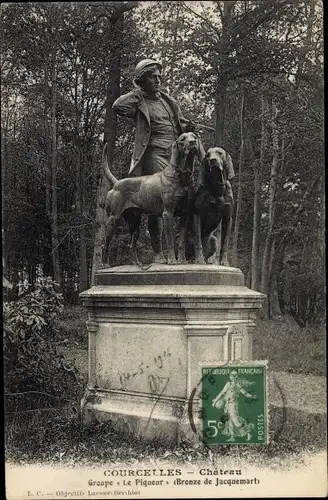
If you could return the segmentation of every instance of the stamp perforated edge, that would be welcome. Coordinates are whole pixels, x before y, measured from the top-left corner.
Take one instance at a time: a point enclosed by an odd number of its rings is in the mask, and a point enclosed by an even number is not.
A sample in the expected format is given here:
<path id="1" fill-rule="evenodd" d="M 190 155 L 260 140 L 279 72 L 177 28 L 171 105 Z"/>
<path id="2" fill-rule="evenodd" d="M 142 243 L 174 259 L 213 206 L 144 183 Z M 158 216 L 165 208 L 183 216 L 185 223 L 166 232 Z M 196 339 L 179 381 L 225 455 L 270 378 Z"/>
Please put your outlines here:
<path id="1" fill-rule="evenodd" d="M 269 364 L 268 360 L 244 360 L 241 359 L 237 360 L 221 361 L 197 362 L 200 370 L 200 382 L 198 383 L 198 387 L 202 382 L 203 377 L 202 372 L 202 368 L 216 368 L 234 366 L 244 367 L 251 366 L 256 366 L 265 367 L 265 402 L 264 407 L 266 411 L 266 443 L 252 443 L 253 446 L 267 446 L 270 442 L 270 409 L 269 400 L 268 377 L 268 370 Z M 235 443 L 233 444 L 238 446 L 243 445 L 246 443 Z M 222 446 L 230 444 L 232 443 L 220 443 Z M 201 399 L 199 399 L 199 406 L 201 403 Z"/>

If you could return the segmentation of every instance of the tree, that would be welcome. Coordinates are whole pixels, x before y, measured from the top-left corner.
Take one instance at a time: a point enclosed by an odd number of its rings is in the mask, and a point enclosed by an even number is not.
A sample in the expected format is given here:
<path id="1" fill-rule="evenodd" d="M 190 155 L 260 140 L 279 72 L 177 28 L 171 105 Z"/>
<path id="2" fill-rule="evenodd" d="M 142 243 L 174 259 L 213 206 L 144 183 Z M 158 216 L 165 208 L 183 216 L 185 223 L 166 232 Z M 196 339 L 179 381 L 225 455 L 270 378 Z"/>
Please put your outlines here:
<path id="1" fill-rule="evenodd" d="M 54 47 L 51 52 L 51 85 L 52 93 L 51 116 L 51 185 L 52 189 L 51 204 L 51 225 L 52 247 L 53 272 L 55 281 L 61 289 L 61 271 L 59 262 L 58 249 L 59 242 L 58 239 L 58 218 L 57 189 L 57 109 L 57 82 L 56 59 L 56 55 L 57 49 Z"/>
<path id="2" fill-rule="evenodd" d="M 242 175 L 244 160 L 244 156 L 245 142 L 244 138 L 245 114 L 245 98 L 244 91 L 242 91 L 241 99 L 240 112 L 240 135 L 241 139 L 240 142 L 239 163 L 238 174 L 238 182 L 237 195 L 235 205 L 236 207 L 234 228 L 232 242 L 232 247 L 233 265 L 236 266 L 238 265 L 238 242 L 239 230 L 241 218 L 242 196 Z"/>
<path id="3" fill-rule="evenodd" d="M 104 141 L 107 145 L 107 151 L 108 161 L 110 165 L 113 163 L 117 126 L 117 120 L 116 115 L 111 106 L 120 94 L 121 64 L 123 46 L 124 24 L 124 13 L 129 11 L 137 6 L 137 2 L 118 2 L 110 6 L 112 11 L 110 17 L 106 11 L 105 15 L 108 20 L 110 28 L 113 33 L 112 42 L 109 58 L 109 63 L 110 79 L 107 89 L 105 122 L 104 127 Z M 92 277 L 91 281 L 94 285 L 95 273 L 101 267 L 102 259 L 102 251 L 104 243 L 106 237 L 105 230 L 106 215 L 104 209 L 104 202 L 106 194 L 109 188 L 109 184 L 104 175 L 101 175 L 100 182 L 97 194 L 97 222 L 98 226 L 95 234 L 93 260 L 92 263 Z"/>
<path id="4" fill-rule="evenodd" d="M 259 290 L 260 270 L 260 234 L 261 212 L 261 173 L 263 172 L 264 168 L 265 151 L 267 142 L 267 99 L 264 93 L 262 93 L 261 98 L 261 141 L 259 161 L 254 161 L 253 165 L 254 167 L 254 204 L 253 229 L 251 271 L 251 287 L 255 290 Z"/>

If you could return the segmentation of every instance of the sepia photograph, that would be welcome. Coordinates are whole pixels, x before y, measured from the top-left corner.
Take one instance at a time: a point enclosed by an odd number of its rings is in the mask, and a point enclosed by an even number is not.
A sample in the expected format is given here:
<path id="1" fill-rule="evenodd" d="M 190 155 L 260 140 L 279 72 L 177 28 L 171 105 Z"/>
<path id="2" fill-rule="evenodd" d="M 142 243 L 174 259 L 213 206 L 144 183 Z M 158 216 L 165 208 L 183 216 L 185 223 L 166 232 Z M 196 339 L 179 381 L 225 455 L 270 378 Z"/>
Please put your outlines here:
<path id="1" fill-rule="evenodd" d="M 324 77 L 323 1 L 317 0 L 234 0 L 176 1 L 3 2 L 1 8 L 1 141 L 5 496 L 7 500 L 155 498 L 200 498 L 327 497 L 327 453 Z"/>

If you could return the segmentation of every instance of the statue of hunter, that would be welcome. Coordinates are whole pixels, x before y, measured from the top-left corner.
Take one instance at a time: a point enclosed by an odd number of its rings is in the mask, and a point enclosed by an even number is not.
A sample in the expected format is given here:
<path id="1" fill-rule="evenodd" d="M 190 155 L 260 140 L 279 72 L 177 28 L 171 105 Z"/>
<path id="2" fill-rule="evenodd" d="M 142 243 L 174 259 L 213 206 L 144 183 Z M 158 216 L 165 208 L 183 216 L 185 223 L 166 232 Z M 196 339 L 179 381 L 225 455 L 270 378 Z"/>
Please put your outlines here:
<path id="1" fill-rule="evenodd" d="M 161 171 L 170 161 L 172 143 L 184 132 L 194 131 L 194 125 L 182 116 L 178 103 L 170 96 L 160 90 L 161 82 L 162 65 L 157 61 L 150 59 L 146 59 L 139 62 L 136 67 L 133 78 L 133 90 L 119 97 L 113 104 L 113 108 L 117 114 L 131 118 L 135 121 L 136 128 L 134 149 L 129 172 L 130 176 L 149 175 Z M 148 228 L 151 238 L 152 247 L 155 254 L 154 262 L 161 263 L 167 262 L 162 253 L 161 236 L 161 222 L 159 217 L 150 215 L 148 219 Z"/>

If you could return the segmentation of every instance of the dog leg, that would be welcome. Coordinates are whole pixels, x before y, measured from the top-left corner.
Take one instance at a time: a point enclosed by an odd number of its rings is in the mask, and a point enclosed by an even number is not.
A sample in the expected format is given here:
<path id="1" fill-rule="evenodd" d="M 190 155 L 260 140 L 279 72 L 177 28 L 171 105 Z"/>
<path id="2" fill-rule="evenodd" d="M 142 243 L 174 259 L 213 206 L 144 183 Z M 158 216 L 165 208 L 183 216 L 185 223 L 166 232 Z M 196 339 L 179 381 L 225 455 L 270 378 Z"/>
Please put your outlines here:
<path id="1" fill-rule="evenodd" d="M 105 224 L 105 242 L 102 254 L 102 260 L 103 264 L 108 264 L 109 252 L 109 246 L 113 237 L 116 228 L 119 220 L 120 219 L 116 216 L 111 215 L 107 220 Z"/>
<path id="2" fill-rule="evenodd" d="M 221 236 L 220 223 L 219 225 L 209 236 L 207 242 L 207 248 L 205 252 L 204 250 L 204 253 L 207 263 L 219 265 L 219 251 L 221 240 Z"/>
<path id="3" fill-rule="evenodd" d="M 129 211 L 131 212 L 126 212 L 123 216 L 127 222 L 129 227 L 130 235 L 129 249 L 132 250 L 132 263 L 137 265 L 141 265 L 141 264 L 138 258 L 137 251 L 137 242 L 139 238 L 140 233 L 141 215 L 140 213 L 133 211 Z"/>
<path id="4" fill-rule="evenodd" d="M 179 264 L 183 264 L 187 262 L 186 257 L 186 244 L 188 228 L 188 218 L 184 216 L 181 216 L 179 222 L 179 231 L 178 252 L 178 262 Z"/>
<path id="5" fill-rule="evenodd" d="M 148 228 L 151 239 L 152 248 L 155 254 L 154 261 L 156 263 L 163 264 L 167 262 L 163 254 L 162 247 L 162 221 L 160 216 L 154 215 L 148 215 Z"/>
<path id="6" fill-rule="evenodd" d="M 203 248 L 201 234 L 201 217 L 198 215 L 194 215 L 193 220 L 194 229 L 195 247 L 195 263 L 198 264 L 206 264 L 203 252 Z"/>
<path id="7" fill-rule="evenodd" d="M 174 247 L 173 228 L 173 214 L 171 211 L 165 210 L 162 215 L 164 224 L 164 228 L 167 245 L 168 251 L 168 264 L 175 264 L 177 263 L 175 255 Z"/>
<path id="8" fill-rule="evenodd" d="M 137 242 L 139 238 L 140 232 L 140 227 L 139 225 L 136 227 L 130 228 L 131 236 L 129 247 L 132 251 L 132 264 L 141 265 L 142 265 L 140 261 L 139 260 L 137 252 Z"/>
<path id="9" fill-rule="evenodd" d="M 218 240 L 216 236 L 212 233 L 209 235 L 204 239 L 203 240 L 204 254 L 206 262 L 207 263 L 213 264 L 217 264 L 218 242 Z M 211 259 L 211 261 L 208 260 Z"/>
<path id="10" fill-rule="evenodd" d="M 229 204 L 225 204 L 223 209 L 222 226 L 221 244 L 220 255 L 220 265 L 225 266 L 229 266 L 228 257 L 228 247 L 230 238 L 232 222 L 231 213 L 231 207 Z"/>

